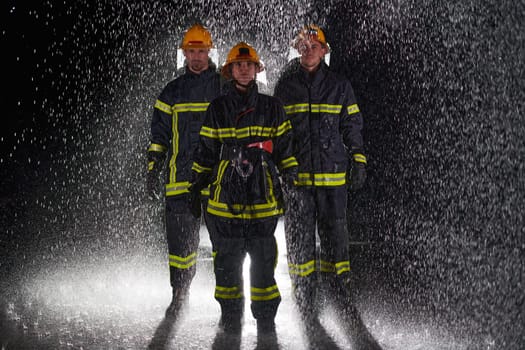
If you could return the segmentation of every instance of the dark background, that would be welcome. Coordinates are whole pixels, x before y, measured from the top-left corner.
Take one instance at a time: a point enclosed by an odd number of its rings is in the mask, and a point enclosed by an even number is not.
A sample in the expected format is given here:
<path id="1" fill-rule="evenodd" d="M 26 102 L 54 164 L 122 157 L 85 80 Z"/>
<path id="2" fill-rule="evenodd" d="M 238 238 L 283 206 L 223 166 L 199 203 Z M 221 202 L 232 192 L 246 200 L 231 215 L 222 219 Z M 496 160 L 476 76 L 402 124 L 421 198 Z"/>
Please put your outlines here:
<path id="1" fill-rule="evenodd" d="M 138 245 L 155 252 L 152 219 L 144 207 L 143 182 L 148 122 L 155 97 L 174 74 L 174 61 L 181 31 L 199 18 L 212 30 L 220 55 L 241 38 L 255 44 L 267 66 L 270 92 L 286 57 L 290 40 L 296 27 L 312 20 L 324 26 L 332 49 L 330 67 L 350 77 L 366 122 L 364 133 L 369 161 L 367 188 L 352 195 L 349 213 L 352 240 L 370 244 L 352 246 L 356 288 L 361 296 L 384 292 L 384 303 L 400 302 L 416 314 L 431 314 L 437 325 L 446 325 L 464 337 L 493 338 L 499 349 L 519 349 L 524 343 L 524 267 L 525 137 L 524 107 L 525 3 L 510 1 L 437 1 L 383 2 L 331 0 L 292 7 L 283 2 L 226 4 L 201 1 L 128 3 L 123 1 L 18 3 L 6 0 L 2 6 L 1 34 L 3 58 L 2 123 L 0 145 L 0 194 L 1 222 L 0 243 L 2 284 L 16 294 L 16 281 L 26 279 L 26 267 L 38 265 L 41 270 L 56 260 L 70 258 L 72 248 L 126 255 Z"/>

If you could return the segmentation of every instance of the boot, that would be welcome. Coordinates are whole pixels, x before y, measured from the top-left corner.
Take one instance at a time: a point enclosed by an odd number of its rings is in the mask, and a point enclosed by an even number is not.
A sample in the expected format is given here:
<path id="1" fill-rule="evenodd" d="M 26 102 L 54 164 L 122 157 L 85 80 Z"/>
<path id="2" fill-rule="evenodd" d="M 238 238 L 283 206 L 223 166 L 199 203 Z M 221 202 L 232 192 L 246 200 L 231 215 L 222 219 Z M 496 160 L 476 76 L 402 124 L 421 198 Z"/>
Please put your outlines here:
<path id="1" fill-rule="evenodd" d="M 261 319 L 257 319 L 257 334 L 274 334 L 276 330 L 275 329 L 275 323 L 273 318 L 259 318 Z"/>
<path id="2" fill-rule="evenodd" d="M 359 315 L 358 311 L 353 307 L 349 307 L 351 308 L 347 308 L 345 316 L 343 318 L 344 324 L 344 328 L 346 332 L 350 337 L 350 341 L 352 345 L 352 349 L 357 350 L 383 350 L 366 327 Z"/>
<path id="3" fill-rule="evenodd" d="M 227 313 L 225 314 L 223 313 L 219 322 L 219 326 L 225 333 L 234 334 L 240 334 L 242 329 L 242 314 L 240 313 Z"/>
<path id="4" fill-rule="evenodd" d="M 172 296 L 172 300 L 170 304 L 166 310 L 166 317 L 173 317 L 179 315 L 183 307 L 187 303 L 189 296 L 187 290 L 182 288 L 173 288 Z"/>

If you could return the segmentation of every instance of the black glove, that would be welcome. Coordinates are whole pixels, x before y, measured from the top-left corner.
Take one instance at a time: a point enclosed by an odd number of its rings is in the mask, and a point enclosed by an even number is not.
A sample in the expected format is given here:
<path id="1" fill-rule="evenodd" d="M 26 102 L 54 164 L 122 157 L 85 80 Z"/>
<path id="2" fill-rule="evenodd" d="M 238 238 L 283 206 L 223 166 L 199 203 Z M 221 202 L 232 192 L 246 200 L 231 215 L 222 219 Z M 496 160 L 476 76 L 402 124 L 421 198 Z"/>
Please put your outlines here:
<path id="1" fill-rule="evenodd" d="M 206 173 L 200 173 L 192 172 L 192 178 L 191 183 L 189 187 L 189 198 L 188 203 L 189 209 L 192 215 L 196 218 L 200 218 L 201 214 L 201 190 L 205 188 L 209 185 L 210 175 Z"/>
<path id="2" fill-rule="evenodd" d="M 201 217 L 201 198 L 200 189 L 197 189 L 195 185 L 190 185 L 189 190 L 190 191 L 189 196 L 189 200 L 188 204 L 190 212 L 197 219 Z"/>
<path id="3" fill-rule="evenodd" d="M 359 190 L 364 187 L 364 186 L 366 179 L 366 168 L 365 163 L 353 161 L 351 165 L 349 181 L 349 186 L 350 190 L 355 191 Z"/>
<path id="4" fill-rule="evenodd" d="M 153 201 L 160 199 L 163 193 L 163 185 L 160 181 L 160 174 L 164 161 L 165 154 L 159 152 L 149 151 L 147 156 L 148 160 L 148 168 L 146 178 L 146 194 L 149 199 Z"/>
<path id="5" fill-rule="evenodd" d="M 149 199 L 155 201 L 161 198 L 161 185 L 159 179 L 159 174 L 157 171 L 151 170 L 153 171 L 148 171 L 146 179 L 146 193 Z"/>

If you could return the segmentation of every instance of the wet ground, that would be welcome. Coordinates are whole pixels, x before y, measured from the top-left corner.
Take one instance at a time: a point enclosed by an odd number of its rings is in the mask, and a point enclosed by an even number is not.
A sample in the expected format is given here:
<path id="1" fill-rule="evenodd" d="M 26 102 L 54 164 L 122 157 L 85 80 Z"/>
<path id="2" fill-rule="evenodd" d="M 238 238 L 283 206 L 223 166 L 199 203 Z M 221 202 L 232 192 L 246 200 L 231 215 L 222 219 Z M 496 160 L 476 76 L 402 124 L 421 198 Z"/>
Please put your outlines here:
<path id="1" fill-rule="evenodd" d="M 99 252 L 74 252 L 76 248 L 69 248 L 69 254 L 53 263 L 42 257 L 45 266 L 38 266 L 39 256 L 35 255 L 29 268 L 20 268 L 19 273 L 2 279 L 0 326 L 1 349 L 235 349 L 235 339 L 226 339 L 226 347 L 218 329 L 219 306 L 213 298 L 214 278 L 212 271 L 211 248 L 203 228 L 197 276 L 193 282 L 188 306 L 178 319 L 164 317 L 165 309 L 171 300 L 168 271 L 162 256 L 124 254 L 125 258 L 110 258 L 110 254 L 101 257 Z M 370 331 L 386 350 L 434 350 L 491 349 L 490 339 L 479 341 L 474 345 L 467 339 L 459 339 L 445 329 L 436 328 L 431 315 L 416 315 L 407 309 L 404 302 L 396 302 L 396 296 L 385 290 L 375 290 L 357 295 L 357 305 Z M 245 316 L 241 339 L 237 340 L 239 349 L 308 349 L 310 344 L 299 323 L 290 295 L 290 281 L 287 273 L 282 223 L 278 225 L 277 236 L 281 253 L 276 271 L 277 280 L 283 299 L 276 319 L 277 340 L 257 339 L 255 319 L 248 312 Z M 337 320 L 328 309 L 323 314 L 321 320 L 326 332 L 309 348 L 324 349 L 351 349 L 348 334 L 344 334 Z"/>

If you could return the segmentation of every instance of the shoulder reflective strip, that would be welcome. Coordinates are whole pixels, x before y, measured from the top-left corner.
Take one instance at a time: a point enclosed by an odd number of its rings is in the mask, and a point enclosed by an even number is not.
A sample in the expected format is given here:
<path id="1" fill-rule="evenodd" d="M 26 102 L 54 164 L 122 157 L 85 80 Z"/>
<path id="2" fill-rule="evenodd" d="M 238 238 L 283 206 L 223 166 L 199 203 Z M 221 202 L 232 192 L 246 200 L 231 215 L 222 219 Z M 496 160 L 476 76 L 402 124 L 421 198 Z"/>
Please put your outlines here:
<path id="1" fill-rule="evenodd" d="M 193 170 L 199 173 L 207 172 L 211 172 L 212 170 L 212 168 L 202 166 L 199 164 L 195 162 L 193 162 L 192 169 Z"/>
<path id="2" fill-rule="evenodd" d="M 307 276 L 314 272 L 315 272 L 315 260 L 311 260 L 304 264 L 288 264 L 289 270 L 290 275 L 295 275 L 303 277 Z"/>
<path id="3" fill-rule="evenodd" d="M 281 215 L 284 211 L 278 207 L 277 202 L 273 201 L 268 203 L 262 204 L 248 205 L 243 208 L 243 206 L 236 204 L 233 205 L 233 209 L 241 211 L 238 215 L 234 215 L 230 210 L 228 206 L 224 203 L 220 203 L 214 200 L 208 200 L 207 212 L 214 215 L 229 218 L 252 219 L 257 219 Z"/>
<path id="4" fill-rule="evenodd" d="M 193 253 L 186 257 L 182 257 L 175 255 L 169 254 L 169 265 L 175 267 L 179 269 L 188 269 L 195 265 L 197 261 L 196 256 L 197 258 L 197 253 Z"/>
<path id="5" fill-rule="evenodd" d="M 297 113 L 308 112 L 309 110 L 309 104 L 307 103 L 304 103 L 300 104 L 288 105 L 284 107 L 286 114 L 293 114 Z"/>
<path id="6" fill-rule="evenodd" d="M 205 102 L 201 103 L 188 103 L 174 104 L 172 108 L 174 112 L 204 112 L 206 111 L 208 106 L 209 106 L 209 102 Z"/>
<path id="7" fill-rule="evenodd" d="M 354 161 L 367 164 L 367 157 L 362 154 L 357 153 L 353 155 L 353 157 Z"/>
<path id="8" fill-rule="evenodd" d="M 311 107 L 312 112 L 316 113 L 319 113 L 340 114 L 340 113 L 342 109 L 342 105 L 324 104 L 312 104 Z"/>
<path id="9" fill-rule="evenodd" d="M 167 149 L 168 148 L 162 145 L 153 143 L 148 147 L 148 151 L 155 152 L 165 152 Z"/>
<path id="10" fill-rule="evenodd" d="M 320 174 L 302 173 L 298 173 L 298 180 L 295 185 L 302 186 L 307 186 L 311 185 L 318 186 L 343 186 L 346 182 L 346 173 L 328 173 Z"/>
<path id="11" fill-rule="evenodd" d="M 154 107 L 165 113 L 170 115 L 172 114 L 172 110 L 171 106 L 159 100 L 156 100 Z"/>
<path id="12" fill-rule="evenodd" d="M 226 287 L 216 286 L 215 289 L 215 297 L 221 299 L 238 299 L 243 297 L 243 293 L 242 289 L 236 286 L 232 287 Z"/>
<path id="13" fill-rule="evenodd" d="M 287 158 L 281 161 L 280 166 L 284 169 L 294 166 L 298 166 L 298 163 L 295 157 L 292 156 L 292 157 Z"/>
<path id="14" fill-rule="evenodd" d="M 280 297 L 280 293 L 276 284 L 272 286 L 267 288 L 259 288 L 251 287 L 251 300 L 254 301 L 263 301 L 275 299 L 279 297 Z"/>
<path id="15" fill-rule="evenodd" d="M 287 120 L 281 124 L 277 129 L 275 136 L 280 136 L 284 134 L 286 132 L 292 129 L 292 125 L 290 121 L 288 120 Z"/>
<path id="16" fill-rule="evenodd" d="M 357 104 L 355 104 L 348 106 L 347 109 L 349 115 L 354 114 L 360 112 L 359 108 Z"/>
<path id="17" fill-rule="evenodd" d="M 188 193 L 189 182 L 180 182 L 178 183 L 170 183 L 165 186 L 166 188 L 166 196 L 171 196 L 186 193 Z"/>

